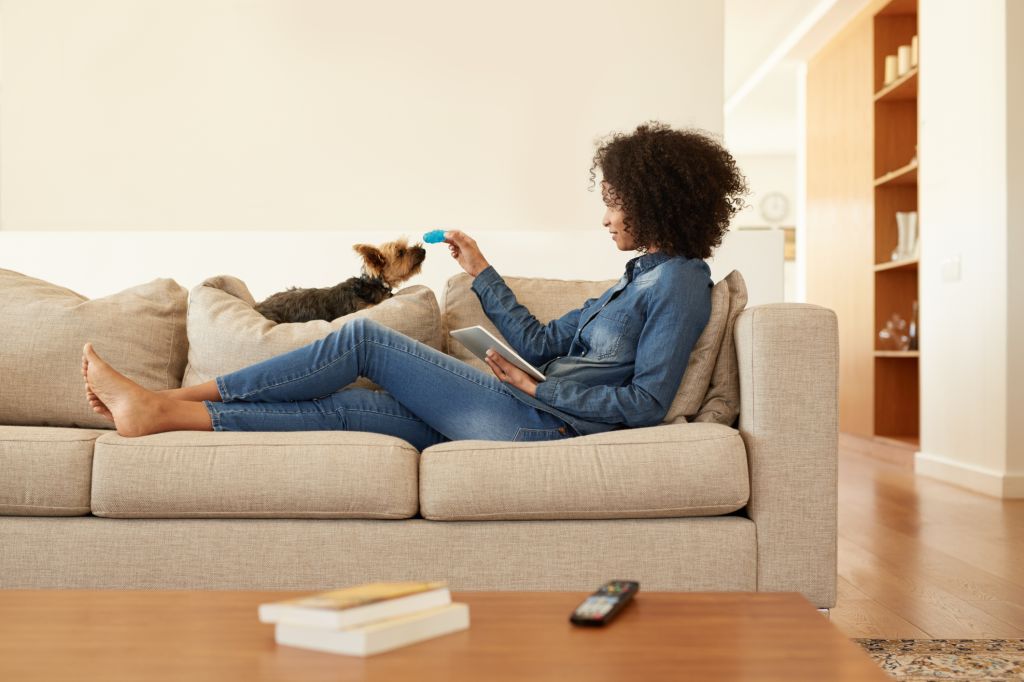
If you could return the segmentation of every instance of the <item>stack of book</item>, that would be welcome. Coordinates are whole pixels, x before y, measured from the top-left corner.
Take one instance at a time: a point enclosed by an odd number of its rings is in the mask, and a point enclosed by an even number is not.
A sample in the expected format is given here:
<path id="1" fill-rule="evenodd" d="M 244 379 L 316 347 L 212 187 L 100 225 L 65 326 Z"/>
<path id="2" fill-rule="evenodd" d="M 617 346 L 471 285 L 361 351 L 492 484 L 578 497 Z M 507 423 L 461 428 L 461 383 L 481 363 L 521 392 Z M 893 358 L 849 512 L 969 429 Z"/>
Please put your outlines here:
<path id="1" fill-rule="evenodd" d="M 466 604 L 452 603 L 448 588 L 444 582 L 401 582 L 397 583 L 374 583 L 320 593 L 300 598 L 259 605 L 259 621 L 275 624 L 275 639 L 278 644 L 355 656 L 367 656 L 469 628 L 469 610 Z"/>

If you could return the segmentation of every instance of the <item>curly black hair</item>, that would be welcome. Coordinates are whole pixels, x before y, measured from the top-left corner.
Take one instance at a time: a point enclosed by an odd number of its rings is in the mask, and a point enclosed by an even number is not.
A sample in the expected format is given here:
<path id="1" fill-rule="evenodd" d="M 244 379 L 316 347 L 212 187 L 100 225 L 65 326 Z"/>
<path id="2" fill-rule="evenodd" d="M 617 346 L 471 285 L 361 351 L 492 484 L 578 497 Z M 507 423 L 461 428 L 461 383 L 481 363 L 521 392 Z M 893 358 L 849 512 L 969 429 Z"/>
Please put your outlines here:
<path id="1" fill-rule="evenodd" d="M 696 129 L 675 130 L 663 123 L 651 121 L 640 125 L 630 134 L 614 133 L 599 140 L 590 173 L 590 192 L 594 189 L 597 168 L 602 174 L 602 196 L 606 205 L 622 207 L 624 223 L 638 245 L 637 251 L 645 252 L 653 246 L 671 255 L 705 259 L 719 246 L 733 216 L 744 207 L 743 196 L 748 192 L 745 178 L 740 172 L 732 155 L 706 132 Z"/>

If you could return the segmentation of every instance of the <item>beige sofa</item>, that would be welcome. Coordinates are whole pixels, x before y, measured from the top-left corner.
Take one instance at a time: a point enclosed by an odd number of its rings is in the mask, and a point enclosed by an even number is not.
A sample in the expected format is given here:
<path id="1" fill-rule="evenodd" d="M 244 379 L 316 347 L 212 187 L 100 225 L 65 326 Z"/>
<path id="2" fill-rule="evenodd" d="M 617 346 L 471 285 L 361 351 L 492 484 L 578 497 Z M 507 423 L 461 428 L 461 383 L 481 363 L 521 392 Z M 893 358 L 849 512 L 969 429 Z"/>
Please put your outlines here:
<path id="1" fill-rule="evenodd" d="M 341 321 L 275 326 L 254 313 L 248 289 L 233 277 L 212 278 L 188 293 L 171 280 L 160 280 L 93 302 L 65 289 L 9 271 L 0 271 L 0 344 L 0 505 L 0 586 L 7 588 L 101 588 L 318 589 L 372 580 L 443 579 L 459 590 L 591 590 L 609 578 L 637 579 L 645 590 L 798 591 L 823 609 L 834 605 L 836 580 L 837 333 L 834 313 L 812 305 L 778 304 L 740 310 L 744 299 L 719 284 L 712 317 L 728 323 L 724 332 L 702 336 L 704 367 L 691 363 L 666 423 L 551 442 L 455 441 L 417 451 L 402 439 L 363 432 L 225 433 L 174 432 L 133 439 L 120 437 L 86 408 L 78 368 L 81 344 L 91 339 L 112 363 L 151 389 L 194 384 L 323 335 Z M 464 274 L 450 279 L 440 306 L 427 287 L 409 287 L 367 314 L 485 369 L 446 341 L 448 329 L 475 323 L 489 326 Z M 543 321 L 570 309 L 614 283 L 505 278 L 521 302 Z M 737 376 L 738 423 L 723 382 Z"/>

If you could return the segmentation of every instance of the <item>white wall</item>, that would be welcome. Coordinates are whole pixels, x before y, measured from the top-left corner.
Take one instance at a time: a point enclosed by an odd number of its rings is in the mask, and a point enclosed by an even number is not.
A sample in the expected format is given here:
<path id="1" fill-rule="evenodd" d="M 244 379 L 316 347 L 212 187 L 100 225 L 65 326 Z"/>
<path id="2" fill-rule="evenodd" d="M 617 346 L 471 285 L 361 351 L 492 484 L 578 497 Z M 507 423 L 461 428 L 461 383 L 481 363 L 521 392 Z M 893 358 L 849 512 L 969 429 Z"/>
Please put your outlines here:
<path id="1" fill-rule="evenodd" d="M 501 4 L 462 0 L 366 2 L 323 0 L 6 0 L 2 3 L 0 131 L 0 225 L 3 229 L 130 230 L 420 230 L 437 225 L 468 230 L 586 230 L 598 226 L 587 185 L 594 138 L 653 118 L 722 133 L 723 11 L 722 0 L 531 0 Z"/>
<path id="2" fill-rule="evenodd" d="M 1007 4 L 1006 38 L 1007 52 L 1007 125 L 1008 244 L 1007 252 L 1008 298 L 1007 316 L 1008 322 L 1007 360 L 1008 391 L 1007 402 L 1007 469 L 1024 479 L 1024 128 L 1021 124 L 1024 119 L 1024 3 L 1010 0 Z M 1024 497 L 1024 485 L 1018 485 L 1017 495 Z"/>
<path id="3" fill-rule="evenodd" d="M 748 205 L 733 219 L 733 232 L 744 228 L 769 226 L 761 214 L 760 205 L 766 195 L 776 192 L 783 194 L 788 202 L 788 213 L 771 227 L 796 227 L 798 202 L 796 178 L 797 160 L 796 154 L 738 154 L 737 162 L 747 179 L 750 193 L 746 200 Z M 774 264 L 783 280 L 782 296 L 771 301 L 798 301 L 797 262 L 784 260 L 784 249 L 769 252 L 779 260 Z M 727 118 L 727 135 L 729 134 L 731 118 Z M 784 236 L 780 234 L 775 238 L 784 242 Z M 769 259 L 769 254 L 764 252 L 763 259 Z"/>
<path id="4" fill-rule="evenodd" d="M 257 301 L 290 286 L 315 287 L 330 286 L 359 272 L 360 261 L 350 247 L 361 241 L 377 243 L 393 238 L 394 233 L 378 231 L 256 231 L 245 233 L 234 231 L 0 231 L 0 266 L 67 287 L 89 298 L 105 296 L 158 277 L 170 277 L 189 289 L 211 276 L 229 274 L 244 280 Z M 618 251 L 603 226 L 587 231 L 511 231 L 481 232 L 474 235 L 485 256 L 501 275 L 565 279 L 616 280 L 622 275 L 624 263 L 636 253 Z M 777 264 L 782 252 L 781 232 L 732 232 L 709 262 L 716 282 L 736 268 L 743 274 L 749 289 L 749 306 L 782 300 L 782 280 Z M 446 279 L 462 271 L 443 245 L 425 245 L 429 252 L 421 272 L 403 286 L 427 285 L 441 300 Z"/>
<path id="5" fill-rule="evenodd" d="M 751 193 L 747 198 L 748 206 L 734 217 L 733 227 L 765 226 L 770 224 L 761 216 L 759 208 L 761 202 L 765 195 L 775 192 L 781 192 L 789 202 L 789 210 L 785 218 L 772 225 L 793 226 L 795 222 L 796 200 L 796 154 L 784 154 L 762 155 L 743 154 L 737 157 L 737 162 L 747 179 Z"/>
<path id="6" fill-rule="evenodd" d="M 1019 365 L 1008 362 L 1008 311 L 1019 291 L 1008 290 L 1009 271 L 1024 264 L 1009 248 L 1008 158 L 1018 168 L 1020 147 L 1009 148 L 1007 43 L 1007 6 L 1016 0 L 996 0 L 972 4 L 969 13 L 958 3 L 920 2 L 919 175 L 919 205 L 922 239 L 920 271 L 921 417 L 921 450 L 917 458 L 917 471 L 996 495 L 1015 494 L 1024 496 L 1024 475 L 1008 459 L 1009 423 L 1021 420 L 1021 413 L 1009 414 L 1009 370 L 1020 371 Z M 959 260 L 960 278 L 952 280 L 943 274 Z M 1008 257 L 1017 259 L 1011 268 Z"/>

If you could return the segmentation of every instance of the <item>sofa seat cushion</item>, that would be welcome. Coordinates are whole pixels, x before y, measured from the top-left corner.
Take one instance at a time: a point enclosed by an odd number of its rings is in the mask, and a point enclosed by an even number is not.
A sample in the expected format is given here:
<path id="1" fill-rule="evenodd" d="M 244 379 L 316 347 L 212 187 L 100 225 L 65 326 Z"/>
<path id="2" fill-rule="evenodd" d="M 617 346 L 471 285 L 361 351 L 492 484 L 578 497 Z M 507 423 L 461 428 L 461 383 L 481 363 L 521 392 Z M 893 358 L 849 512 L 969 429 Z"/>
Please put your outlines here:
<path id="1" fill-rule="evenodd" d="M 92 510 L 96 516 L 125 518 L 325 518 L 399 519 L 414 516 L 417 510 L 417 472 L 419 452 L 404 440 L 386 435 L 362 432 L 325 431 L 321 432 L 169 432 L 131 439 L 108 433 L 96 441 L 93 469 Z"/>
<path id="2" fill-rule="evenodd" d="M 0 515 L 39 516 L 86 516 L 90 510 L 90 488 L 94 441 L 107 431 L 56 427 L 0 426 Z"/>
<path id="3" fill-rule="evenodd" d="M 424 518 L 435 520 L 575 519 L 645 518 L 723 515 L 744 507 L 749 497 L 749 483 L 745 447 L 738 432 L 728 427 L 712 423 L 667 425 L 621 430 L 555 441 L 534 442 L 456 441 L 431 446 L 422 452 L 420 462 L 420 510 Z"/>

